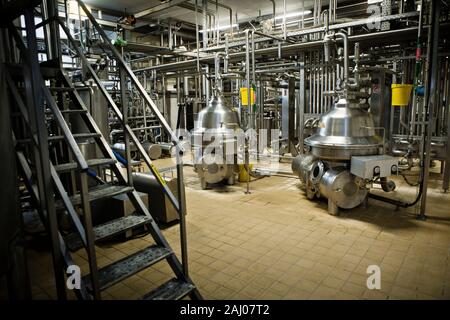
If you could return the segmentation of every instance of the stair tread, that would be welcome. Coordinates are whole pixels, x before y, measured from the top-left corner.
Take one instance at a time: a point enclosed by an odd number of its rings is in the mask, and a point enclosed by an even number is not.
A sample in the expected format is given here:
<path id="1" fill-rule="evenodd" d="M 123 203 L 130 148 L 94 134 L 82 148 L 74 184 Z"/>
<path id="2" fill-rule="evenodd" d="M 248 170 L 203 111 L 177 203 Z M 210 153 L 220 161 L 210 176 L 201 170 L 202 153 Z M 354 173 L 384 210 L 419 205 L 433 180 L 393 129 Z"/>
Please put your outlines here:
<path id="1" fill-rule="evenodd" d="M 92 166 L 107 165 L 116 163 L 116 159 L 111 159 L 104 158 L 100 159 L 90 159 L 86 161 L 88 165 L 88 166 Z M 79 165 L 75 162 L 70 162 L 72 163 L 67 163 L 55 165 L 54 167 L 57 172 L 65 172 L 77 169 Z"/>
<path id="2" fill-rule="evenodd" d="M 106 185 L 100 185 L 95 187 L 88 190 L 88 195 L 89 201 L 92 201 L 103 198 L 110 197 L 120 194 L 126 193 L 134 190 L 133 187 L 128 186 L 116 185 L 104 184 Z M 78 193 L 70 197 L 71 201 L 74 206 L 81 204 L 81 195 Z M 56 209 L 61 209 L 65 207 L 61 199 L 56 202 Z"/>
<path id="3" fill-rule="evenodd" d="M 75 139 L 88 138 L 100 137 L 102 135 L 99 133 L 76 133 L 78 134 L 73 134 L 73 136 Z M 60 135 L 56 136 L 52 136 L 47 139 L 50 141 L 59 140 L 63 140 L 65 137 L 63 135 Z"/>
<path id="4" fill-rule="evenodd" d="M 87 110 L 83 109 L 69 109 L 65 110 L 61 110 L 62 115 L 63 114 L 72 113 L 87 113 Z"/>
<path id="5" fill-rule="evenodd" d="M 59 111 L 63 114 L 74 114 L 83 113 L 87 113 L 87 110 L 83 109 L 67 109 L 65 110 L 61 110 Z M 49 114 L 53 113 L 51 111 L 47 111 L 48 115 Z"/>
<path id="6" fill-rule="evenodd" d="M 68 87 L 46 87 L 51 91 L 74 91 L 74 88 Z"/>
<path id="7" fill-rule="evenodd" d="M 164 247 L 153 245 L 130 255 L 103 268 L 99 269 L 99 279 L 100 289 L 104 290 L 119 282 L 160 261 L 171 254 L 171 251 Z M 86 286 L 91 290 L 91 279 L 89 274 L 82 278 L 86 281 Z"/>
<path id="8" fill-rule="evenodd" d="M 155 289 L 143 296 L 142 300 L 180 300 L 196 288 L 193 284 L 174 278 Z"/>
<path id="9" fill-rule="evenodd" d="M 142 215 L 136 215 L 134 214 L 112 220 L 106 223 L 94 227 L 95 236 L 95 240 L 98 241 L 112 236 L 149 222 L 152 218 Z"/>
<path id="10" fill-rule="evenodd" d="M 95 241 L 99 241 L 129 230 L 142 225 L 152 220 L 146 216 L 132 214 L 127 216 L 112 220 L 106 223 L 99 225 L 95 226 L 93 229 L 95 237 Z M 74 252 L 82 248 L 83 244 L 80 237 L 78 233 L 74 232 L 66 236 L 65 239 L 66 244 L 71 251 Z"/>

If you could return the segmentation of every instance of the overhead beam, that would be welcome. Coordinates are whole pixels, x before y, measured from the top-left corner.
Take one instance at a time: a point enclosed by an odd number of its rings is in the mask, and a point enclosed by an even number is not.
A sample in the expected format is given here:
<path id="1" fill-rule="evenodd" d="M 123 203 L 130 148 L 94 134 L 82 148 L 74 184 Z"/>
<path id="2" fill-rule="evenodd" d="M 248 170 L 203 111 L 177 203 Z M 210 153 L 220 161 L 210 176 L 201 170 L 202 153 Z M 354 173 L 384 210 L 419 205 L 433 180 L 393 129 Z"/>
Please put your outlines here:
<path id="1" fill-rule="evenodd" d="M 177 6 L 187 1 L 188 0 L 173 0 L 166 2 L 150 8 L 144 10 L 136 13 L 134 14 L 135 18 L 141 18 L 145 16 L 159 12 L 175 6 Z"/>

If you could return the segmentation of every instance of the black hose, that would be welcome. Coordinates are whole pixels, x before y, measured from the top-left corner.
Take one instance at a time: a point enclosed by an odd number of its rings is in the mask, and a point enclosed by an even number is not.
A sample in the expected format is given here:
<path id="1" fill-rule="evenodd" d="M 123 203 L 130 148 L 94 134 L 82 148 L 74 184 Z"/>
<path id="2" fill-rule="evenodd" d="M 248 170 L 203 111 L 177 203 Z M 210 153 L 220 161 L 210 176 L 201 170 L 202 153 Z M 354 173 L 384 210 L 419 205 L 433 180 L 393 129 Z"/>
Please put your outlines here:
<path id="1" fill-rule="evenodd" d="M 415 200 L 411 203 L 407 203 L 402 201 L 384 197 L 382 196 L 371 193 L 369 193 L 369 197 L 373 199 L 374 199 L 388 203 L 395 205 L 398 207 L 407 208 L 413 206 L 418 203 L 421 198 L 423 189 L 423 185 L 422 180 L 419 188 L 419 192 Z"/>
<path id="2" fill-rule="evenodd" d="M 415 187 L 420 185 L 421 181 L 419 181 L 416 183 L 412 183 L 407 179 L 406 175 L 402 174 L 401 175 L 404 179 L 406 183 L 410 186 Z"/>

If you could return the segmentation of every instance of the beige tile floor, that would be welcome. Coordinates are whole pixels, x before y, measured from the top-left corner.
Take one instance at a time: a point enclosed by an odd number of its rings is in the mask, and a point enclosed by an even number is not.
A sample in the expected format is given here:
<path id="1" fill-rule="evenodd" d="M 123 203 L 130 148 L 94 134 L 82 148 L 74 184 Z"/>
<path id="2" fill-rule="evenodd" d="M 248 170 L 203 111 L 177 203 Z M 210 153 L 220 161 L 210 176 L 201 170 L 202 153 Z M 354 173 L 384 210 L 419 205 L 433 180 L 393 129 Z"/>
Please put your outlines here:
<path id="1" fill-rule="evenodd" d="M 429 198 L 429 218 L 425 221 L 416 220 L 417 207 L 395 211 L 395 207 L 370 199 L 368 208 L 358 208 L 341 212 L 339 217 L 327 215 L 326 202 L 307 200 L 299 188 L 299 180 L 291 177 L 273 176 L 251 182 L 251 194 L 245 194 L 245 184 L 229 187 L 218 187 L 205 191 L 201 190 L 198 180 L 190 167 L 186 167 L 187 221 L 190 275 L 206 299 L 450 299 L 450 194 L 444 194 L 440 189 L 440 181 L 431 180 Z M 102 296 L 107 299 L 133 299 L 138 298 L 172 276 L 171 270 L 165 262 L 160 263 L 108 289 Z M 34 299 L 55 298 L 49 254 L 30 250 L 30 265 Z M 98 246 L 98 260 L 100 265 L 105 265 L 153 243 L 149 236 L 127 242 Z M 366 288 L 367 267 L 373 263 L 381 267 L 381 290 L 370 290 Z M 391 196 L 405 200 L 414 199 L 416 190 L 397 179 L 399 187 Z M 177 225 L 163 231 L 175 251 L 179 253 L 179 230 Z M 75 257 L 82 269 L 87 270 L 86 254 L 80 251 Z M 159 166 L 167 164 L 163 160 Z"/>

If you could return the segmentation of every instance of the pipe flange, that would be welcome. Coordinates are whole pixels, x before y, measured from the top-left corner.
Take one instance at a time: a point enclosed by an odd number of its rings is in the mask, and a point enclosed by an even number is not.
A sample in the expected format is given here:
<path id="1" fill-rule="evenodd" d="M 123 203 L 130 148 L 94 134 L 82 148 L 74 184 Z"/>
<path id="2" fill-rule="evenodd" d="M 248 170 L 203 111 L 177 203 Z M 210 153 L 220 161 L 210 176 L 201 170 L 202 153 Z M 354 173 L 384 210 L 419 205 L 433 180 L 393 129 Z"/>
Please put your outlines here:
<path id="1" fill-rule="evenodd" d="M 313 185 L 314 183 L 314 185 L 319 183 L 326 170 L 325 164 L 321 161 L 317 161 L 312 165 L 309 177 Z"/>

